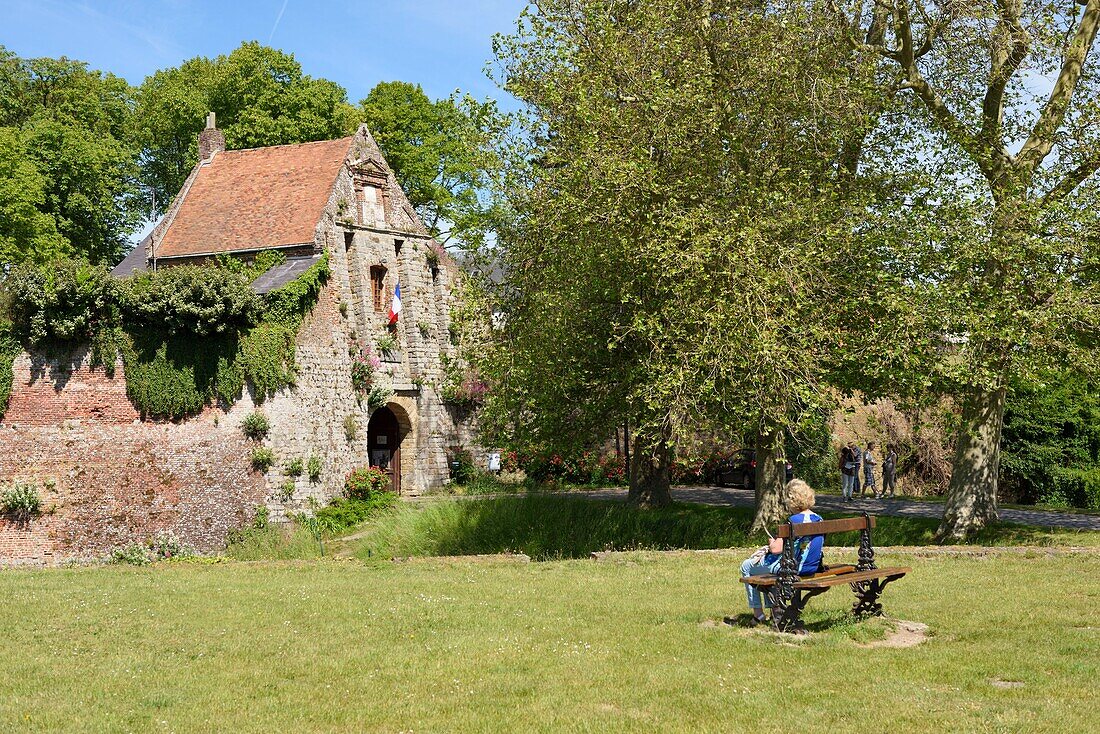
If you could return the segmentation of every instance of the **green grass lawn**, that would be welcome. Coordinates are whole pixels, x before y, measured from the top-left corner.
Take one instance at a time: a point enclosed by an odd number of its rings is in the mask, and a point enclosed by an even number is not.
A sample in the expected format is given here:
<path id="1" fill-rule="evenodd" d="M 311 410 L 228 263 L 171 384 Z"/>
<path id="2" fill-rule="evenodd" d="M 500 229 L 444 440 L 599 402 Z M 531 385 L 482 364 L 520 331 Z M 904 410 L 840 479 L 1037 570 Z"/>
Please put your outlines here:
<path id="1" fill-rule="evenodd" d="M 504 560 L 416 559 L 403 563 L 354 561 L 175 563 L 145 568 L 109 567 L 0 572 L 0 627 L 5 653 L 0 659 L 0 731 L 132 732 L 554 732 L 1058 732 L 1094 731 L 1100 698 L 1100 554 L 1050 556 L 1034 553 L 927 560 L 884 551 L 880 563 L 912 565 L 915 573 L 889 587 L 884 599 L 889 615 L 929 624 L 931 639 L 910 649 L 861 648 L 856 643 L 882 634 L 880 623 L 852 623 L 843 614 L 851 599 L 845 587 L 813 600 L 806 620 L 818 631 L 805 641 L 713 624 L 725 614 L 742 610 L 743 596 L 735 580 L 738 555 L 630 553 L 611 562 L 571 560 L 524 564 Z M 998 689 L 998 681 L 1021 684 Z"/>

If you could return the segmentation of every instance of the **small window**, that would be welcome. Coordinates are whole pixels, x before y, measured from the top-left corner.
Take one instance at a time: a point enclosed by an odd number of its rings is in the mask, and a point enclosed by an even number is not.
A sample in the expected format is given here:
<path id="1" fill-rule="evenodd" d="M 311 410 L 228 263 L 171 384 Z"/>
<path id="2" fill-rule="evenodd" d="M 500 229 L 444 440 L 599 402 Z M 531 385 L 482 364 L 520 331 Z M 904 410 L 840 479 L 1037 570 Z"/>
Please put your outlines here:
<path id="1" fill-rule="evenodd" d="M 344 243 L 345 251 L 350 251 L 354 243 L 354 232 L 344 232 Z"/>
<path id="2" fill-rule="evenodd" d="M 381 266 L 372 266 L 370 269 L 370 276 L 374 309 L 376 311 L 382 311 L 385 303 L 385 281 L 386 269 Z"/>
<path id="3" fill-rule="evenodd" d="M 398 239 L 394 239 L 394 246 L 395 254 L 398 258 L 400 256 L 403 244 L 404 244 L 404 240 Z"/>

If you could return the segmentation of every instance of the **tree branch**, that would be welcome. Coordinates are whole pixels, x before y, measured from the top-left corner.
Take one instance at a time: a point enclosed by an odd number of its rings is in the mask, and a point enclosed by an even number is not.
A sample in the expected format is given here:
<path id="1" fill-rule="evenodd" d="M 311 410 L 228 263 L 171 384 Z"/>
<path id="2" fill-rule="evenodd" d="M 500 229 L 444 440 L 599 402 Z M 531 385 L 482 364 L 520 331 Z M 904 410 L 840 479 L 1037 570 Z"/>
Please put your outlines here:
<path id="1" fill-rule="evenodd" d="M 1071 193 L 1081 184 L 1100 169 L 1100 149 L 1071 171 L 1044 196 L 1040 203 L 1044 207 L 1058 202 Z"/>
<path id="2" fill-rule="evenodd" d="M 894 31 L 899 46 L 893 58 L 899 63 L 907 77 L 901 88 L 913 90 L 922 101 L 935 121 L 944 132 L 965 151 L 989 179 L 994 175 L 987 152 L 955 114 L 951 111 L 942 98 L 923 76 L 918 67 L 907 0 L 897 0 L 895 7 L 895 18 Z M 1100 0 L 1090 0 L 1099 4 Z"/>
<path id="3" fill-rule="evenodd" d="M 1029 174 L 1034 172 L 1053 148 L 1057 131 L 1063 121 L 1071 98 L 1083 71 L 1083 66 L 1100 27 L 1100 0 L 1088 0 L 1079 26 L 1067 50 L 1057 81 L 1028 139 L 1017 157 L 1017 165 Z"/>
<path id="4" fill-rule="evenodd" d="M 990 148 L 991 152 L 1006 160 L 1010 159 L 1001 137 L 1001 129 L 1003 118 L 1004 95 L 1007 85 L 1025 58 L 1030 46 L 1030 37 L 1020 22 L 1020 9 L 1019 0 L 997 0 L 997 8 L 1000 19 L 999 24 L 1008 37 L 1008 48 L 994 46 L 991 52 L 991 76 L 983 102 L 983 120 L 980 138 Z"/>

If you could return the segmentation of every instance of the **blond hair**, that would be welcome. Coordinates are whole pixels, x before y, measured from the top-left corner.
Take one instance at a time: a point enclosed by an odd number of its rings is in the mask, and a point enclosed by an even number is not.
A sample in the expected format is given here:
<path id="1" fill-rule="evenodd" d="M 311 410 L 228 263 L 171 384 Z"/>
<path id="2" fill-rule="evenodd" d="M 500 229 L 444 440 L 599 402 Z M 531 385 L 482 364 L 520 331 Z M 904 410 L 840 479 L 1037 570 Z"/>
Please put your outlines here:
<path id="1" fill-rule="evenodd" d="M 814 505 L 816 500 L 815 493 L 811 486 L 801 479 L 793 479 L 786 486 L 785 492 L 786 498 L 785 502 L 787 509 L 791 514 L 795 514 L 811 509 Z"/>

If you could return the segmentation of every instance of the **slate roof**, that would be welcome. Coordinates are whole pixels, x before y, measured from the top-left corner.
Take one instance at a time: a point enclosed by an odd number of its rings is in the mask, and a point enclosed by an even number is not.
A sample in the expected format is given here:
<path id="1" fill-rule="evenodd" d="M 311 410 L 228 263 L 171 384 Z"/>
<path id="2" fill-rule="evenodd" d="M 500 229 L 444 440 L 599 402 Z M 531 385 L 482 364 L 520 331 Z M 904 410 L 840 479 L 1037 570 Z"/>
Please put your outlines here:
<path id="1" fill-rule="evenodd" d="M 163 258 L 243 251 L 313 243 L 315 229 L 330 198 L 336 178 L 349 152 L 353 136 L 336 140 L 218 152 L 210 163 L 201 166 L 156 249 L 156 258 Z"/>
<path id="2" fill-rule="evenodd" d="M 111 275 L 117 278 L 122 278 L 147 269 L 146 249 L 152 235 L 148 235 L 130 251 L 122 261 L 111 270 Z"/>
<path id="3" fill-rule="evenodd" d="M 252 288 L 256 293 L 263 295 L 279 288 L 295 279 L 320 260 L 322 255 L 318 254 L 312 256 L 287 258 L 284 262 L 274 266 L 256 279 L 252 284 Z"/>

